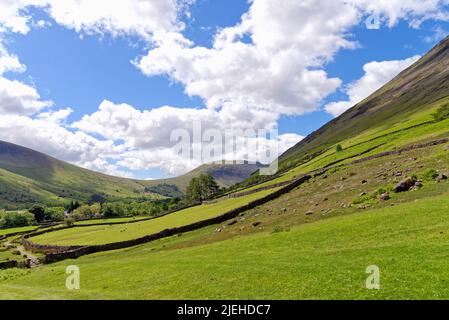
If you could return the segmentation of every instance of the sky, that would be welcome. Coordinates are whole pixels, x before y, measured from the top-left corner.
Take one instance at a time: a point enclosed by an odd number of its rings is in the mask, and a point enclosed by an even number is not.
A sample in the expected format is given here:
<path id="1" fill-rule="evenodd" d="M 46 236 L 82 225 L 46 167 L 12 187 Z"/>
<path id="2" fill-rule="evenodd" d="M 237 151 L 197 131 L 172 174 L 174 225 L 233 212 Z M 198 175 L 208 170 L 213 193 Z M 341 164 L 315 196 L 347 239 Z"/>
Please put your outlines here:
<path id="1" fill-rule="evenodd" d="M 242 130 L 277 129 L 277 137 L 251 137 L 263 150 L 275 147 L 275 157 L 297 143 L 306 136 L 368 96 L 416 61 L 449 33 L 449 0 L 251 0 L 124 0 L 111 2 L 104 0 L 0 0 L 0 139 L 28 147 L 80 166 L 108 174 L 141 179 L 155 179 L 183 174 L 214 157 L 189 157 L 174 150 L 171 135 L 181 128 L 193 135 L 196 122 L 200 122 L 202 132 L 209 130 L 238 133 Z M 220 154 L 221 158 L 232 160 L 248 156 L 246 150 L 237 146 L 233 153 Z M 254 154 L 254 161 L 262 160 L 259 154 Z"/>

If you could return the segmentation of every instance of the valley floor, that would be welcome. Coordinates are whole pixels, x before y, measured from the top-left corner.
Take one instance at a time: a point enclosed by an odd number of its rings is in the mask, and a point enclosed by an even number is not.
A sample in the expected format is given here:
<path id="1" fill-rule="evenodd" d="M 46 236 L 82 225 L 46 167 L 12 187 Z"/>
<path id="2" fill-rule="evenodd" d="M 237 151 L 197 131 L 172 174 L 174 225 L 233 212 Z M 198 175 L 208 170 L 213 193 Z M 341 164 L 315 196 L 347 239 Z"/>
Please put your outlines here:
<path id="1" fill-rule="evenodd" d="M 137 247 L 117 252 L 103 253 L 28 270 L 6 270 L 0 272 L 0 298 L 5 299 L 247 299 L 360 299 L 383 298 L 408 299 L 449 299 L 449 211 L 449 192 L 440 196 L 387 208 L 305 224 L 282 232 L 264 232 L 198 246 L 179 248 L 180 242 L 192 240 L 210 232 L 211 228 Z M 68 291 L 65 286 L 67 265 L 79 265 L 81 272 L 81 290 Z M 366 268 L 374 264 L 380 268 L 380 290 L 369 290 L 365 288 Z"/>

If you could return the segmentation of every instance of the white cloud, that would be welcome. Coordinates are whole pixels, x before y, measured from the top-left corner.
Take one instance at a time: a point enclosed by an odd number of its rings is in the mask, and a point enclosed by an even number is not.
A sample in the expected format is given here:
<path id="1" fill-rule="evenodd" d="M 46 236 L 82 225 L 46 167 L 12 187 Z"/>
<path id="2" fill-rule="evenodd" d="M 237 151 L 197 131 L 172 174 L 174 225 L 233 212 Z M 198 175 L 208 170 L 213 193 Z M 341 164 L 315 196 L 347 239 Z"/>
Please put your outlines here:
<path id="1" fill-rule="evenodd" d="M 433 44 L 438 42 L 442 40 L 446 37 L 447 37 L 449 33 L 447 30 L 440 26 L 437 26 L 432 29 L 432 34 L 428 36 L 424 37 L 424 41 L 427 43 Z"/>
<path id="2" fill-rule="evenodd" d="M 21 64 L 17 56 L 9 54 L 0 41 L 0 114 L 17 114 L 21 115 L 26 114 L 33 114 L 53 104 L 49 101 L 43 101 L 35 88 L 16 80 L 10 80 L 4 77 L 5 72 L 24 72 L 27 68 L 22 64 Z"/>
<path id="3" fill-rule="evenodd" d="M 370 0 L 346 0 L 346 1 L 359 9 L 363 14 L 373 14 L 379 18 L 381 23 L 385 23 L 387 26 L 392 27 L 396 25 L 400 20 L 405 20 L 409 22 L 409 25 L 415 28 L 420 26 L 425 21 L 431 19 L 449 21 L 449 13 L 444 6 L 449 4 L 449 0 L 378 0 L 374 1 Z"/>
<path id="4" fill-rule="evenodd" d="M 54 19 L 57 23 L 78 32 L 118 35 L 136 35 L 150 40 L 155 32 L 179 31 L 183 29 L 185 25 L 181 22 L 180 17 L 194 0 L 121 0 L 115 1 L 103 0 L 0 0 L 0 32 L 7 30 L 17 33 L 25 34 L 30 31 L 30 26 L 41 27 L 45 26 L 49 23 L 43 20 L 34 21 L 32 15 L 26 10 L 33 6 L 47 11 L 50 17 Z"/>
<path id="5" fill-rule="evenodd" d="M 400 60 L 377 62 L 376 61 L 365 64 L 363 68 L 365 74 L 361 78 L 347 86 L 346 90 L 349 100 L 329 103 L 325 106 L 325 110 L 336 117 L 363 100 L 380 88 L 385 84 L 391 80 L 402 71 L 407 68 L 419 59 L 421 56 L 415 56 L 407 59 Z"/>
<path id="6" fill-rule="evenodd" d="M 10 55 L 5 49 L 1 47 L 1 42 L 0 44 L 0 76 L 7 72 L 23 72 L 27 69 L 26 68 L 23 64 L 21 64 L 17 56 L 13 55 Z"/>
<path id="7" fill-rule="evenodd" d="M 101 141 L 90 136 L 80 131 L 72 132 L 66 129 L 57 123 L 41 119 L 33 119 L 27 116 L 13 115 L 2 115 L 0 117 L 0 135 L 2 139 L 28 147 L 54 156 L 67 161 L 80 164 L 100 158 L 121 151 L 121 149 L 113 145 L 112 141 Z"/>
<path id="8" fill-rule="evenodd" d="M 345 32 L 358 21 L 358 12 L 350 6 L 343 5 L 334 1 L 307 1 L 285 0 L 280 6 L 278 2 L 265 0 L 254 0 L 251 5 L 250 11 L 243 16 L 240 24 L 222 30 L 217 34 L 212 48 L 198 47 L 179 33 L 173 33 L 156 37 L 156 48 L 149 51 L 148 55 L 134 62 L 146 75 L 169 74 L 174 80 L 183 84 L 188 95 L 201 97 L 210 109 L 225 109 L 229 118 L 244 120 L 240 115 L 243 109 L 250 119 L 257 118 L 257 113 L 262 113 L 271 122 L 277 120 L 280 114 L 300 114 L 315 110 L 319 102 L 341 84 L 339 79 L 328 77 L 325 71 L 321 68 L 324 62 L 331 60 L 335 52 L 342 48 L 353 48 L 355 44 L 345 39 Z M 251 42 L 246 41 L 250 36 Z"/>
<path id="9" fill-rule="evenodd" d="M 38 93 L 35 88 L 25 84 L 16 80 L 9 80 L 3 77 L 0 77 L 0 113 L 5 114 L 11 114 L 26 115 L 33 114 L 53 104 L 49 101 L 42 101 Z"/>
<path id="10" fill-rule="evenodd" d="M 47 112 L 41 113 L 37 115 L 37 118 L 40 119 L 50 122 L 59 124 L 64 123 L 65 123 L 68 117 L 74 111 L 70 108 L 65 108 L 67 109 L 51 110 Z"/>

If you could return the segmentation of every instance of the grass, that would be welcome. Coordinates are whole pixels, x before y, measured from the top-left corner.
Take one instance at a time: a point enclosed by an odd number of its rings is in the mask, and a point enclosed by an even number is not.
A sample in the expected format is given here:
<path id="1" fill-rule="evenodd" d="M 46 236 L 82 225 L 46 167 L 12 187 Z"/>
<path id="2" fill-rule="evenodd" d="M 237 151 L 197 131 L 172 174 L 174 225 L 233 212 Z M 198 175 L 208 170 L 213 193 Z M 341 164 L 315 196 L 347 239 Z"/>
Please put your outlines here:
<path id="1" fill-rule="evenodd" d="M 20 256 L 14 255 L 11 250 L 3 249 L 5 248 L 0 247 L 0 262 L 2 262 L 10 260 L 20 260 L 23 258 Z"/>
<path id="2" fill-rule="evenodd" d="M 138 238 L 170 228 L 179 227 L 218 216 L 227 212 L 271 193 L 274 190 L 267 190 L 247 196 L 235 199 L 227 199 L 216 203 L 193 207 L 170 214 L 162 217 L 147 221 L 124 225 L 117 225 L 97 226 L 78 228 L 72 228 L 45 234 L 32 238 L 33 242 L 41 244 L 68 245 L 89 245 L 123 241 Z"/>
<path id="3" fill-rule="evenodd" d="M 99 219 L 87 220 L 79 221 L 75 222 L 75 225 L 80 225 L 97 224 L 116 223 L 120 223 L 136 221 L 149 218 L 148 216 L 138 216 L 134 217 L 115 218 Z"/>
<path id="4" fill-rule="evenodd" d="M 24 226 L 26 227 L 21 227 L 4 229 L 0 229 L 0 236 L 4 235 L 9 234 L 20 232 L 23 232 L 32 231 L 38 228 L 35 226 Z"/>
<path id="5" fill-rule="evenodd" d="M 371 212 L 326 220 L 293 228 L 285 232 L 266 232 L 196 247 L 155 251 L 150 244 L 116 252 L 103 253 L 38 268 L 29 273 L 11 270 L 0 273 L 0 298 L 7 299 L 25 298 L 76 299 L 309 299 L 369 299 L 378 298 L 401 299 L 440 299 L 449 298 L 447 283 L 449 279 L 449 193 L 441 196 L 399 206 L 380 209 Z M 72 292 L 65 290 L 65 267 L 72 264 L 79 265 L 81 272 L 81 291 Z M 377 264 L 381 272 L 381 290 L 369 290 L 365 289 L 366 267 Z M 176 241 L 180 239 L 173 238 L 166 241 Z"/>

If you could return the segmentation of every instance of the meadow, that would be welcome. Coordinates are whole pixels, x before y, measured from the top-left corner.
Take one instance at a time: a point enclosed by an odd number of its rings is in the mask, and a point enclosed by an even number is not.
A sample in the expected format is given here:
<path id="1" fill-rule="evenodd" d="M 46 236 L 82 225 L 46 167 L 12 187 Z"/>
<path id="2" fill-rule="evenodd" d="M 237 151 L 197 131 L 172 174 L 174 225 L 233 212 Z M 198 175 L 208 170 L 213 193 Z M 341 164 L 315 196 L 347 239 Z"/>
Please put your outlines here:
<path id="1" fill-rule="evenodd" d="M 146 221 L 129 224 L 117 225 L 103 225 L 68 229 L 44 234 L 30 239 L 34 242 L 40 244 L 65 245 L 87 245 L 102 244 L 122 241 L 139 238 L 147 235 L 159 232 L 165 229 L 183 226 L 218 216 L 269 194 L 274 190 L 266 190 L 254 194 L 239 198 L 233 199 L 226 199 L 210 204 L 206 204 L 186 209 L 158 218 Z"/>
<path id="2" fill-rule="evenodd" d="M 137 216 L 133 217 L 113 218 L 95 219 L 78 221 L 73 224 L 77 225 L 83 225 L 98 224 L 119 223 L 124 223 L 137 221 L 150 218 L 149 216 Z"/>
<path id="3" fill-rule="evenodd" d="M 21 232 L 26 232 L 35 230 L 38 228 L 35 226 L 23 226 L 25 227 L 10 228 L 4 229 L 0 229 L 0 236 Z"/>
<path id="4" fill-rule="evenodd" d="M 115 299 L 305 299 L 449 299 L 449 274 L 449 193 L 441 196 L 359 214 L 325 220 L 299 226 L 283 232 L 263 232 L 198 246 L 179 248 L 180 242 L 202 236 L 206 230 L 199 230 L 185 235 L 115 252 L 102 253 L 40 267 L 33 270 L 10 270 L 0 271 L 0 299 Z M 65 267 L 75 264 L 81 269 L 81 291 L 68 291 L 65 287 Z M 380 270 L 380 290 L 369 290 L 364 286 L 367 278 L 366 267 L 376 265 Z"/>

